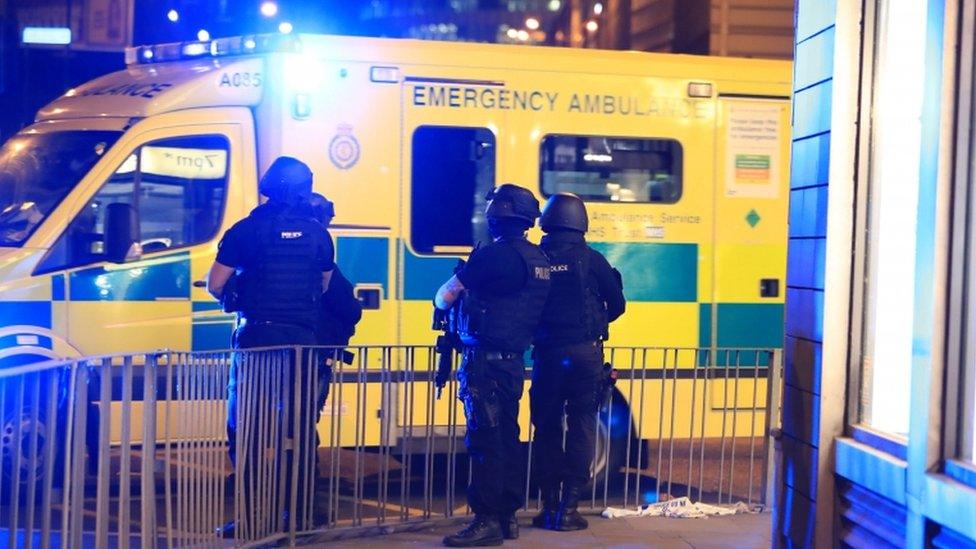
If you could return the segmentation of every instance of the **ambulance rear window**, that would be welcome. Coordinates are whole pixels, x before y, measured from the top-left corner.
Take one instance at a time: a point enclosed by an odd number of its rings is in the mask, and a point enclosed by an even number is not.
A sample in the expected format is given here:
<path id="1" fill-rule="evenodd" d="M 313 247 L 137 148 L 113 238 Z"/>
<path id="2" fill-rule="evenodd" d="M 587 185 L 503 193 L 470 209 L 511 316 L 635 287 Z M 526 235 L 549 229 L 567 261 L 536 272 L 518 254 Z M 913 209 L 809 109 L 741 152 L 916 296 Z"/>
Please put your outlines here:
<path id="1" fill-rule="evenodd" d="M 495 136 L 486 128 L 423 126 L 416 129 L 412 137 L 411 210 L 411 244 L 415 252 L 429 254 L 467 254 L 476 243 L 490 241 L 484 214 L 487 192 L 495 187 Z"/>
<path id="2" fill-rule="evenodd" d="M 590 202 L 676 203 L 682 195 L 682 147 L 678 141 L 671 139 L 653 139 L 565 135 L 548 135 L 543 138 L 540 151 L 540 181 L 542 194 L 546 196 L 561 192 L 573 193 Z"/>

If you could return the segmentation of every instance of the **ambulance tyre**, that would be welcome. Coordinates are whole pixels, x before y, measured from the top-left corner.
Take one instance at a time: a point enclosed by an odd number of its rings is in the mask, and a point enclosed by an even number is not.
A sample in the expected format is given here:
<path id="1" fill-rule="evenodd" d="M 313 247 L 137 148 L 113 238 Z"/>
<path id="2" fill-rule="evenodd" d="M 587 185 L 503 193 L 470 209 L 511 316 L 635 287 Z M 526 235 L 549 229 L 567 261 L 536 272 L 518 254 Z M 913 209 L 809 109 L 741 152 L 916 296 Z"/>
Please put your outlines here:
<path id="1" fill-rule="evenodd" d="M 647 451 L 637 452 L 643 441 L 637 438 L 636 422 L 632 417 L 630 408 L 622 394 L 615 387 L 611 401 L 604 405 L 599 412 L 596 433 L 595 453 L 591 471 L 593 480 L 601 490 L 605 482 L 612 486 L 621 484 L 625 476 L 624 467 L 638 468 L 636 460 L 638 453 L 645 456 Z M 628 451 L 631 457 L 628 461 Z"/>
<path id="2" fill-rule="evenodd" d="M 14 494 L 21 505 L 27 502 L 29 480 L 34 476 L 34 501 L 39 504 L 45 482 L 49 445 L 57 438 L 63 439 L 64 422 L 63 411 L 55 402 L 56 413 L 62 418 L 57 423 L 59 432 L 52 438 L 52 423 L 48 417 L 50 399 L 59 397 L 48 393 L 50 375 L 61 375 L 58 371 L 49 370 L 44 373 L 5 379 L 0 390 L 0 399 L 4 403 L 0 412 L 0 504 L 11 504 Z M 55 443 L 52 488 L 60 488 L 63 471 L 64 449 Z M 14 365 L 7 362 L 0 363 L 1 368 L 44 360 L 44 356 L 31 358 L 17 356 Z M 14 408 L 19 398 L 21 405 L 18 409 Z M 34 400 L 35 387 L 39 398 Z"/>

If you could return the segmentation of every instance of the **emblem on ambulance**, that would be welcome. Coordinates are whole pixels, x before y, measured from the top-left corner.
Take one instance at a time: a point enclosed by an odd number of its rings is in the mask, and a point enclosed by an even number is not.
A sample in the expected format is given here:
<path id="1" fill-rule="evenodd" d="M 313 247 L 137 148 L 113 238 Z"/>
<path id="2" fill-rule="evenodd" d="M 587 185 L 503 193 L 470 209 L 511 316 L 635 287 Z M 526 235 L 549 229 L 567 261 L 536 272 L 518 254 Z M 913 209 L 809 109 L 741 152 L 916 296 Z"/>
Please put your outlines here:
<path id="1" fill-rule="evenodd" d="M 344 170 L 348 169 L 355 165 L 358 161 L 360 156 L 360 146 L 357 139 L 352 134 L 353 127 L 348 124 L 340 124 L 337 129 L 337 134 L 331 139 L 329 146 L 329 157 L 333 164 L 338 168 Z"/>

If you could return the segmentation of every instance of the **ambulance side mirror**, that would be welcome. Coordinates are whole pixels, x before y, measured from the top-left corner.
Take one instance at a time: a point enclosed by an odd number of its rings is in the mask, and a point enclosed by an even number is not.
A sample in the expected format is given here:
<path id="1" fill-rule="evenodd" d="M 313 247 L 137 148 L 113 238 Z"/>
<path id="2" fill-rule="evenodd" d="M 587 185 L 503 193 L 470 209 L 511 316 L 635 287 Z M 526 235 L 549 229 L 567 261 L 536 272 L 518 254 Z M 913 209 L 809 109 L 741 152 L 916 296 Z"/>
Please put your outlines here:
<path id="1" fill-rule="evenodd" d="M 129 203 L 114 203 L 108 205 L 106 209 L 106 216 L 104 228 L 104 251 L 107 260 L 116 263 L 123 263 L 139 259 L 142 254 L 140 242 L 140 229 L 138 213 Z"/>

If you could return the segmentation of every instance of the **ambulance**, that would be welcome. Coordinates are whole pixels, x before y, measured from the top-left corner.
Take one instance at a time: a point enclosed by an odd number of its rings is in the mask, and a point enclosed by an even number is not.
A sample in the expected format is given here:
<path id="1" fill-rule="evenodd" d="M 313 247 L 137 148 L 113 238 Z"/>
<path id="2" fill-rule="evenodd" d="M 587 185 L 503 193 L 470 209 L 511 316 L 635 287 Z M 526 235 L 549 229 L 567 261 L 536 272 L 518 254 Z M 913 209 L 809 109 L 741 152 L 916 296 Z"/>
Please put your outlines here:
<path id="1" fill-rule="evenodd" d="M 0 150 L 0 364 L 4 367 L 46 359 L 167 349 L 193 351 L 228 349 L 234 322 L 207 293 L 203 285 L 221 234 L 258 204 L 257 179 L 278 155 L 296 156 L 312 167 L 316 189 L 337 204 L 333 229 L 338 264 L 366 309 L 353 343 L 364 345 L 432 345 L 431 296 L 475 243 L 486 238 L 485 193 L 496 185 L 510 181 L 533 190 L 541 202 L 555 192 L 573 192 L 585 199 L 591 222 L 587 238 L 622 274 L 629 308 L 611 328 L 610 346 L 712 348 L 782 348 L 787 238 L 791 68 L 790 62 L 646 53 L 308 35 L 256 35 L 129 48 L 124 69 L 73 88 L 38 112 L 36 122 L 9 139 Z M 765 380 L 757 379 L 708 406 L 711 414 L 752 413 L 743 424 L 762 425 L 762 404 L 739 402 L 739 394 L 765 394 Z M 618 383 L 620 410 L 653 426 L 642 438 L 660 437 L 658 402 L 627 405 L 639 378 Z M 401 425 L 380 429 L 380 421 L 403 423 L 398 413 L 367 426 L 371 445 L 393 444 Z M 698 394 L 685 390 L 669 406 L 682 411 Z M 709 419 L 709 433 L 726 422 Z M 682 370 L 708 366 L 689 362 Z"/>

